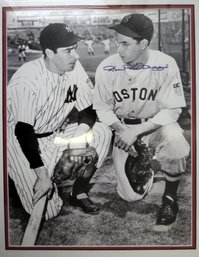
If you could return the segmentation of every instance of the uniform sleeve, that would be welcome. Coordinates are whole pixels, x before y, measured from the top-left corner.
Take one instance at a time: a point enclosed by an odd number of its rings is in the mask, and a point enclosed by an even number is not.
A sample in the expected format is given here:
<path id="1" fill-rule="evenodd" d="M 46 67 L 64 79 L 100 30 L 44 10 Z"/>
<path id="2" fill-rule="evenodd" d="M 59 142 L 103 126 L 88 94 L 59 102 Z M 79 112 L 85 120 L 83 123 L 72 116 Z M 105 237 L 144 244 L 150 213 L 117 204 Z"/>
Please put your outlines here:
<path id="1" fill-rule="evenodd" d="M 178 120 L 179 116 L 180 115 L 182 110 L 179 108 L 175 109 L 163 109 L 156 114 L 153 118 L 149 119 L 149 121 L 155 124 L 162 125 L 162 126 L 168 124 L 176 122 Z"/>
<path id="2" fill-rule="evenodd" d="M 103 111 L 97 110 L 99 111 L 96 111 L 98 117 L 100 121 L 108 126 L 110 126 L 116 122 L 120 121 L 114 113 L 113 111 Z"/>
<path id="3" fill-rule="evenodd" d="M 89 106 L 89 107 L 85 109 L 80 112 L 79 111 L 78 124 L 79 124 L 83 123 L 88 125 L 91 129 L 92 128 L 96 121 L 96 112 L 97 111 L 93 110 L 93 106 Z"/>
<path id="4" fill-rule="evenodd" d="M 155 124 L 164 125 L 175 122 L 177 121 L 181 112 L 181 107 L 185 107 L 186 105 L 183 89 L 183 86 L 181 80 L 179 69 L 177 65 L 175 60 L 172 58 L 167 70 L 166 71 L 163 77 L 161 78 L 160 83 L 160 88 L 157 101 L 158 101 L 159 112 L 153 117 L 150 121 Z"/>
<path id="5" fill-rule="evenodd" d="M 34 127 L 35 119 L 37 98 L 36 97 L 36 90 L 34 90 L 35 86 L 36 86 L 34 82 L 29 75 L 27 71 L 28 70 L 20 69 L 14 75 L 11 80 L 8 86 L 8 104 L 9 104 L 8 108 L 10 113 L 11 113 L 14 120 L 15 126 L 14 132 L 17 139 L 23 152 L 30 164 L 30 168 L 36 168 L 44 165 L 43 164 L 39 151 L 39 145 L 34 131 Z"/>
<path id="6" fill-rule="evenodd" d="M 175 60 L 172 57 L 170 64 L 168 65 L 168 69 L 166 69 L 164 75 L 161 77 L 160 82 L 160 89 L 158 95 L 158 99 L 159 108 L 162 109 L 171 109 L 176 108 L 185 107 L 186 105 L 181 79 L 179 69 L 177 65 Z M 158 74 L 161 76 L 161 73 Z"/>
<path id="7" fill-rule="evenodd" d="M 19 71 L 12 79 L 8 87 L 8 95 L 9 101 L 11 104 L 10 108 L 14 117 L 16 123 L 19 121 L 30 124 L 30 125 L 34 126 L 35 119 L 36 105 L 36 94 L 32 87 L 31 88 L 32 81 L 27 79 L 28 78 L 24 79 L 24 74 L 21 78 Z"/>
<path id="8" fill-rule="evenodd" d="M 37 141 L 36 135 L 34 129 L 31 125 L 22 122 L 18 122 L 15 127 L 15 134 L 22 150 L 23 152 L 30 164 L 30 168 L 34 169 L 40 167 L 44 165 L 40 155 L 39 146 L 38 139 Z"/>
<path id="9" fill-rule="evenodd" d="M 74 71 L 74 75 L 75 77 L 78 90 L 77 91 L 77 98 L 75 106 L 79 112 L 80 111 L 81 111 L 92 105 L 93 101 L 93 89 L 94 87 L 91 81 L 81 64 L 77 61 L 76 67 Z"/>
<path id="10" fill-rule="evenodd" d="M 107 73 L 103 72 L 102 65 L 100 65 L 97 70 L 96 73 L 95 80 L 95 84 L 93 100 L 93 106 L 97 113 L 99 120 L 109 126 L 114 123 L 118 121 L 119 121 L 113 110 L 114 108 L 114 100 L 112 96 L 111 76 L 110 78 Z"/>

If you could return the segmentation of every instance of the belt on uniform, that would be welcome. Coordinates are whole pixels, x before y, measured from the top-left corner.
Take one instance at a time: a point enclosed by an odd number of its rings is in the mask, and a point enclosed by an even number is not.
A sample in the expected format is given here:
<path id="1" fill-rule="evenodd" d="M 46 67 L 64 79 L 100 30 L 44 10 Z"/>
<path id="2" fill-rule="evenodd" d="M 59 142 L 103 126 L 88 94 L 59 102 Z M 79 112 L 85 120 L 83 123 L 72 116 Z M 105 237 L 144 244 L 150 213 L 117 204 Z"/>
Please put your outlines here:
<path id="1" fill-rule="evenodd" d="M 36 134 L 35 134 L 37 138 L 40 138 L 47 137 L 53 134 L 53 132 L 44 132 L 46 133 Z"/>
<path id="2" fill-rule="evenodd" d="M 120 121 L 128 125 L 133 125 L 140 124 L 147 121 L 149 119 L 131 119 L 123 118 L 119 118 Z"/>

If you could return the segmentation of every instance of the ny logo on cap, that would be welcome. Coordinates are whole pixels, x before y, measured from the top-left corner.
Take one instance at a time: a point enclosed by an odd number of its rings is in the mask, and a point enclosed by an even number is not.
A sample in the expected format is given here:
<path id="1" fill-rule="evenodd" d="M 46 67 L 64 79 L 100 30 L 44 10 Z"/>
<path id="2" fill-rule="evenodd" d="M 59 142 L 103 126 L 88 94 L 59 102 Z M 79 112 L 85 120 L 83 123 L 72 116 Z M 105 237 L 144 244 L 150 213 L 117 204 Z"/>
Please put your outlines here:
<path id="1" fill-rule="evenodd" d="M 131 17 L 131 15 L 127 15 L 129 16 L 125 16 L 122 21 L 122 22 L 127 23 Z"/>
<path id="2" fill-rule="evenodd" d="M 64 28 L 68 31 L 66 32 L 72 32 L 72 29 L 67 26 Z"/>

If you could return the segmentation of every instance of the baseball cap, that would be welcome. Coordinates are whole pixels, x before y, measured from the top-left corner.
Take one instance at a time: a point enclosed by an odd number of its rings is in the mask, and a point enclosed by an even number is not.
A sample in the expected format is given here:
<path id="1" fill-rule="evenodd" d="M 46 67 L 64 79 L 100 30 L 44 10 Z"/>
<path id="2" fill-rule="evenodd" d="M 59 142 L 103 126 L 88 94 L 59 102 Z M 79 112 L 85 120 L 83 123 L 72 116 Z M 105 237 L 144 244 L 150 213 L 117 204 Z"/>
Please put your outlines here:
<path id="1" fill-rule="evenodd" d="M 125 16 L 120 23 L 120 24 L 110 27 L 109 28 L 114 30 L 119 33 L 129 37 L 137 38 L 146 39 L 150 42 L 153 34 L 153 24 L 150 18 L 149 18 L 143 14 L 131 14 L 126 16 Z"/>
<path id="2" fill-rule="evenodd" d="M 40 34 L 40 44 L 42 49 L 44 49 L 48 48 L 53 50 L 58 48 L 61 47 L 68 47 L 77 43 L 80 39 L 81 38 L 77 35 L 73 33 L 73 32 L 66 24 L 62 23 L 51 23 L 43 29 Z"/>

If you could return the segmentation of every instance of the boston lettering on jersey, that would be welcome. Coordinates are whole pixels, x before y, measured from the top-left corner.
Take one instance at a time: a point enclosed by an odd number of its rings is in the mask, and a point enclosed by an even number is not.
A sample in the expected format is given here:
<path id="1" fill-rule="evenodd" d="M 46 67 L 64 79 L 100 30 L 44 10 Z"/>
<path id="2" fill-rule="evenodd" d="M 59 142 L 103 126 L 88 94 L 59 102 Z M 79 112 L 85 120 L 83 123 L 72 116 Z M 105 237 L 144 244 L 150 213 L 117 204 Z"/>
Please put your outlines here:
<path id="1" fill-rule="evenodd" d="M 125 89 L 123 89 L 119 92 L 120 91 L 113 91 L 113 93 L 114 97 L 117 102 L 122 102 L 124 98 L 125 99 L 131 98 L 133 102 L 134 101 L 137 99 L 143 100 L 154 101 L 156 97 L 158 90 L 152 90 L 154 89 L 149 90 L 146 88 L 139 89 L 137 88 L 131 88 L 131 92 L 129 92 Z"/>
<path id="2" fill-rule="evenodd" d="M 67 97 L 66 95 L 65 103 L 67 103 L 71 102 L 76 101 L 76 97 L 78 88 L 77 85 L 74 84 L 72 89 L 71 86 L 69 88 L 67 92 Z"/>

